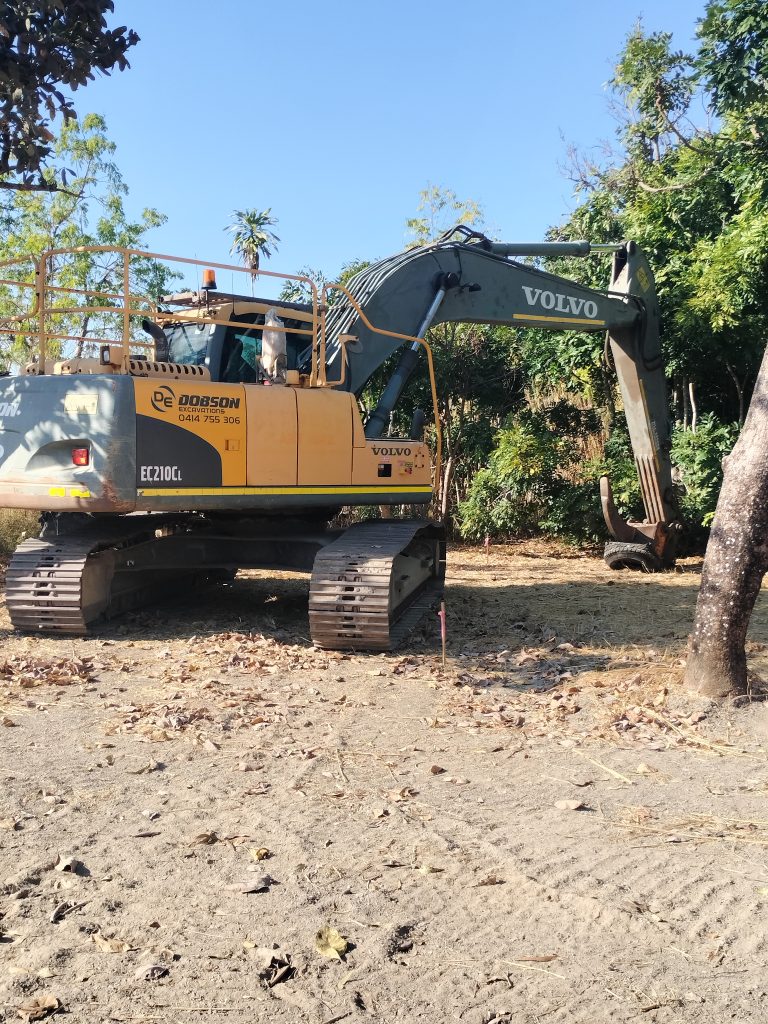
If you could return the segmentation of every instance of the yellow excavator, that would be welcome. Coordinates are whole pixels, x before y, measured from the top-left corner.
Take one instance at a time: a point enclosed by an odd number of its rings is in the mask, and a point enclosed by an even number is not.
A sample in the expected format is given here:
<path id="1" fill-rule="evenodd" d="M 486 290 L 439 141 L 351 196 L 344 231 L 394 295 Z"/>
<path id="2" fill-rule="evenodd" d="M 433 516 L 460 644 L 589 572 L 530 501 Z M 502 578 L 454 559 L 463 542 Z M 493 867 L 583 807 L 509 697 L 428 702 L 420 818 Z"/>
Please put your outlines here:
<path id="1" fill-rule="evenodd" d="M 342 530 L 331 525 L 342 506 L 430 506 L 441 450 L 433 359 L 424 335 L 434 323 L 457 321 L 606 333 L 616 368 L 645 504 L 644 522 L 626 522 L 616 513 L 608 480 L 601 482 L 604 515 L 613 539 L 606 547 L 607 564 L 657 570 L 673 565 L 679 525 L 669 454 L 670 433 L 653 274 L 635 242 L 594 246 L 587 242 L 499 243 L 459 226 L 436 242 L 370 265 L 346 284 L 318 288 L 309 279 L 258 271 L 259 285 L 280 277 L 299 281 L 309 300 L 289 302 L 218 290 L 215 276 L 242 274 L 243 269 L 133 250 L 111 251 L 122 267 L 122 288 L 110 293 L 63 278 L 61 268 L 103 255 L 101 248 L 47 251 L 20 270 L 17 261 L 0 265 L 0 295 L 16 295 L 16 308 L 0 321 L 0 330 L 25 341 L 35 355 L 17 374 L 0 377 L 0 506 L 40 511 L 41 534 L 18 545 L 7 570 L 6 595 L 11 622 L 20 631 L 83 634 L 94 624 L 210 577 L 231 575 L 243 567 L 310 572 L 309 613 L 312 641 L 325 648 L 388 650 L 405 636 L 441 592 L 446 567 L 443 525 L 423 517 L 366 519 Z M 608 250 L 614 259 L 610 287 L 603 292 L 545 272 L 521 258 L 555 255 L 581 256 Z M 132 263 L 150 259 L 202 275 L 202 286 L 153 301 L 132 291 Z M 418 364 L 429 374 L 434 420 L 428 445 L 426 413 L 416 409 L 406 436 L 390 436 L 392 413 Z M 389 373 L 374 409 L 364 421 L 358 397 L 382 365 Z"/>

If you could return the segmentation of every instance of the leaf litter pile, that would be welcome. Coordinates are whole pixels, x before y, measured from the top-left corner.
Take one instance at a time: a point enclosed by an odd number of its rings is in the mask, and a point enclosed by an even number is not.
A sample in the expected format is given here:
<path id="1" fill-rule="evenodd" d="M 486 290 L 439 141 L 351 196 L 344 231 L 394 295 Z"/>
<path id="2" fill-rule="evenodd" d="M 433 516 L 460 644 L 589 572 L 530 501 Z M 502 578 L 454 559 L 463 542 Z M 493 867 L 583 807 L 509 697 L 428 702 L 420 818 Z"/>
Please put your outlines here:
<path id="1" fill-rule="evenodd" d="M 570 594 L 582 565 L 570 557 L 531 564 L 505 556 L 462 552 L 448 591 L 448 658 L 443 668 L 436 622 L 428 622 L 405 649 L 387 656 L 318 651 L 301 636 L 303 625 L 279 632 L 262 616 L 237 629 L 213 614 L 209 629 L 168 625 L 160 635 L 105 632 L 83 642 L 9 636 L 0 670 L 0 718 L 16 751 L 0 816 L 0 851 L 14 843 L 0 878 L 0 947 L 13 966 L 0 1003 L 0 1019 L 41 1020 L 67 1011 L 83 1021 L 202 1019 L 304 1021 L 319 1024 L 370 1014 L 393 1020 L 460 1018 L 470 1024 L 512 1020 L 531 1002 L 554 1019 L 584 993 L 599 1017 L 626 1021 L 668 1005 L 685 1017 L 689 988 L 658 991 L 648 942 L 649 977 L 622 989 L 618 950 L 627 930 L 623 918 L 600 950 L 589 945 L 614 911 L 603 908 L 600 928 L 590 920 L 592 902 L 580 903 L 579 881 L 557 882 L 576 836 L 589 874 L 607 851 L 609 879 L 633 850 L 701 851 L 728 846 L 746 857 L 768 844 L 768 814 L 707 803 L 736 795 L 757 804 L 768 794 L 763 747 L 747 747 L 737 725 L 679 692 L 687 625 L 695 593 L 644 627 L 655 635 L 645 639 L 637 625 L 647 600 L 644 580 L 630 581 L 626 608 L 599 567 L 593 593 Z M 702 776 L 715 765 L 721 780 L 695 792 L 696 807 L 668 805 L 682 757 Z M 645 890 L 632 896 L 630 912 L 658 929 L 670 927 Z M 712 926 L 701 962 L 720 966 L 727 944 Z M 531 866 L 513 854 L 531 829 Z M 768 878 L 758 873 L 753 892 L 768 895 Z M 58 773 L 50 750 L 59 743 L 65 758 Z M 677 616 L 681 624 L 674 636 L 659 629 Z M 610 1000 L 627 999 L 624 1017 Z M 670 577 L 669 592 L 689 581 Z M 731 762 L 741 779 L 726 781 Z"/>
<path id="2" fill-rule="evenodd" d="M 5 683 L 26 688 L 31 688 L 42 685 L 59 686 L 70 686 L 95 682 L 95 667 L 91 658 L 70 658 L 54 659 L 26 656 L 13 656 L 0 662 L 0 686 Z"/>

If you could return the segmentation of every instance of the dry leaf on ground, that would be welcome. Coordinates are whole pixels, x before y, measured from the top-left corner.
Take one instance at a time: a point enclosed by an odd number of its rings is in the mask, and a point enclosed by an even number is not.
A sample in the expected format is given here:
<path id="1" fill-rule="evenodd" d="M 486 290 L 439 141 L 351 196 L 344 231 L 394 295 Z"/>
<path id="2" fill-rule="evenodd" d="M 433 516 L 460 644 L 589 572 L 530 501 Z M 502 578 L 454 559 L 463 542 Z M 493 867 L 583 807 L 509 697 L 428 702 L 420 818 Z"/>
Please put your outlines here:
<path id="1" fill-rule="evenodd" d="M 128 774 L 138 775 L 151 773 L 157 771 L 164 769 L 164 763 L 156 760 L 151 760 L 138 769 L 129 770 Z"/>
<path id="2" fill-rule="evenodd" d="M 243 945 L 248 952 L 249 957 L 255 959 L 259 968 L 259 976 L 266 988 L 271 988 L 280 983 L 290 980 L 295 974 L 296 970 L 291 963 L 291 954 L 284 953 L 278 948 L 262 946 L 258 946 L 250 940 L 244 940 Z"/>
<path id="3" fill-rule="evenodd" d="M 68 901 L 64 901 L 56 905 L 49 919 L 51 923 L 55 924 L 62 920 L 66 915 L 76 910 L 83 908 L 87 904 L 83 903 L 76 903 Z"/>
<path id="4" fill-rule="evenodd" d="M 340 960 L 348 948 L 348 944 L 345 938 L 335 929 L 329 926 L 325 926 L 324 928 L 320 929 L 316 935 L 315 942 L 315 948 L 323 957 Z"/>
<path id="5" fill-rule="evenodd" d="M 18 1016 L 27 1021 L 35 1021 L 43 1019 L 58 1011 L 61 1007 L 61 1003 L 56 997 L 50 996 L 37 996 L 20 1005 L 17 1009 Z"/>
<path id="6" fill-rule="evenodd" d="M 528 956 L 515 958 L 514 962 L 519 963 L 547 963 L 558 959 L 558 954 L 547 954 L 549 955 Z"/>
<path id="7" fill-rule="evenodd" d="M 146 981 L 154 981 L 166 976 L 169 972 L 168 967 L 160 963 L 142 966 L 134 973 L 134 979 Z"/>
<path id="8" fill-rule="evenodd" d="M 226 890 L 244 894 L 264 893 L 268 891 L 275 881 L 269 874 L 257 875 L 253 878 L 231 884 L 226 886 Z"/>
<path id="9" fill-rule="evenodd" d="M 213 845 L 220 841 L 217 832 L 203 832 L 194 837 L 193 839 L 188 845 L 192 846 L 199 845 Z"/>
<path id="10" fill-rule="evenodd" d="M 129 951 L 133 948 L 129 942 L 120 939 L 116 937 L 106 937 L 100 930 L 91 935 L 92 940 L 99 949 L 107 953 L 120 953 Z"/>
<path id="11" fill-rule="evenodd" d="M 564 810 L 570 810 L 574 811 L 586 809 L 587 805 L 582 801 L 570 799 L 557 800 L 554 805 L 557 809 Z"/>
<path id="12" fill-rule="evenodd" d="M 403 787 L 402 789 L 387 791 L 386 795 L 387 799 L 395 803 L 404 801 L 418 795 L 417 791 L 410 787 Z"/>

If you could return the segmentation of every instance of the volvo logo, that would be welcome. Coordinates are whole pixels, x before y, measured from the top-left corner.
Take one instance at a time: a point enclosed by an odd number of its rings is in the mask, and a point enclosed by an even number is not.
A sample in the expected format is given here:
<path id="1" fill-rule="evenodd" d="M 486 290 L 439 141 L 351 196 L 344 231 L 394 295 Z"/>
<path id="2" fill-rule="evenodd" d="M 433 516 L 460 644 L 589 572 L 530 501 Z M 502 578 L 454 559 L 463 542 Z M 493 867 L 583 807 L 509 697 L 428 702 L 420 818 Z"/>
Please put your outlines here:
<path id="1" fill-rule="evenodd" d="M 521 286 L 527 302 L 531 306 L 539 305 L 542 309 L 579 316 L 583 314 L 586 318 L 595 319 L 598 314 L 598 306 L 594 301 L 541 289 L 527 286 Z"/>
<path id="2" fill-rule="evenodd" d="M 400 455 L 401 456 L 407 456 L 411 455 L 411 448 L 382 447 L 373 445 L 372 448 L 373 453 L 377 455 L 390 456 Z"/>

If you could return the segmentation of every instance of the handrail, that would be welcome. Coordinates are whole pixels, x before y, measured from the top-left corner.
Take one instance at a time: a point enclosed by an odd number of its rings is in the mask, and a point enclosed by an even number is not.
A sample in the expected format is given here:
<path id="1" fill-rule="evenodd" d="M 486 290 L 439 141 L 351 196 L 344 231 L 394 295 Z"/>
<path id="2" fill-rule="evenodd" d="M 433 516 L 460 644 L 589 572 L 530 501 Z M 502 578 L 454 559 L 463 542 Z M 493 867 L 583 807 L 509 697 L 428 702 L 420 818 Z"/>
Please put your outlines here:
<path id="1" fill-rule="evenodd" d="M 25 264 L 34 273 L 34 281 L 19 281 L 3 276 L 0 286 L 34 290 L 36 300 L 30 309 L 0 319 L 0 326 L 7 324 L 16 334 L 38 339 L 38 374 L 44 373 L 50 341 L 79 341 L 91 344 L 120 344 L 123 350 L 121 370 L 128 373 L 131 345 L 144 348 L 150 346 L 131 338 L 133 319 L 142 316 L 156 317 L 160 322 L 183 318 L 157 309 L 157 301 L 131 290 L 131 261 L 140 259 L 163 263 L 208 268 L 256 277 L 265 277 L 298 282 L 308 287 L 311 295 L 311 313 L 307 317 L 307 327 L 291 329 L 274 325 L 274 330 L 310 336 L 314 347 L 319 325 L 317 286 L 308 276 L 259 269 L 255 271 L 236 265 L 177 256 L 140 249 L 102 245 L 50 248 L 36 257 L 26 256 L 0 262 L 0 272 L 9 267 Z M 108 291 L 96 285 L 92 288 L 56 283 L 56 274 L 62 269 L 51 266 L 55 257 L 110 253 L 117 257 L 115 270 L 119 275 L 122 260 L 122 291 Z M 54 318 L 78 315 L 85 317 L 96 314 L 112 314 L 123 322 L 118 336 L 106 339 L 55 331 Z M 201 308 L 201 319 L 220 326 L 243 327 L 242 321 L 225 316 L 210 316 L 210 309 Z M 84 305 L 67 304 L 60 306 L 49 304 L 49 295 L 85 296 Z M 104 306 L 105 301 L 115 300 L 115 306 Z M 209 298 L 215 304 L 217 295 L 214 291 Z"/>
<path id="2" fill-rule="evenodd" d="M 0 279 L 0 285 L 18 288 L 30 288 L 34 290 L 35 294 L 35 299 L 33 307 L 26 313 L 13 314 L 10 318 L 4 319 L 27 319 L 37 315 L 39 307 L 39 295 L 37 291 L 37 276 L 38 262 L 33 255 L 17 257 L 12 259 L 0 261 L 0 269 L 16 266 L 23 263 L 31 264 L 34 276 L 34 281 L 16 281 L 12 279 Z"/>
<path id="3" fill-rule="evenodd" d="M 365 327 L 371 331 L 380 335 L 397 339 L 404 342 L 417 343 L 425 349 L 427 358 L 436 437 L 435 476 L 435 492 L 439 485 L 442 460 L 442 440 L 433 357 L 431 347 L 425 339 L 376 327 L 371 323 L 357 301 L 351 294 L 346 287 L 340 284 L 333 283 L 324 285 L 322 291 L 321 318 L 320 330 L 321 334 L 321 343 L 324 353 L 327 304 L 325 300 L 328 291 L 335 290 L 342 292 L 346 297 L 360 318 Z M 323 358 L 322 375 L 325 378 L 325 367 Z M 313 349 L 313 362 L 316 355 Z"/>

